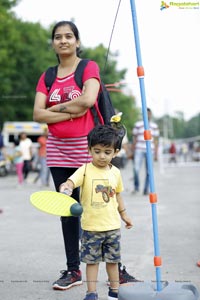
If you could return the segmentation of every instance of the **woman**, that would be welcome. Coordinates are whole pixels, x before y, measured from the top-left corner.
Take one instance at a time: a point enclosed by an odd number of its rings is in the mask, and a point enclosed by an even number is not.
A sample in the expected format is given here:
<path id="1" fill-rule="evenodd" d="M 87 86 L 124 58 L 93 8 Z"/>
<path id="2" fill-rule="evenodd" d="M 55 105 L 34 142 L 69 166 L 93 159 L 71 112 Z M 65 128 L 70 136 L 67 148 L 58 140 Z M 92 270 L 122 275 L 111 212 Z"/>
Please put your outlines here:
<path id="1" fill-rule="evenodd" d="M 80 60 L 79 56 L 80 42 L 79 33 L 77 27 L 72 22 L 66 21 L 61 21 L 55 25 L 52 31 L 52 46 L 58 58 L 58 66 L 57 77 L 48 93 L 44 80 L 45 73 L 42 74 L 37 84 L 34 108 L 33 117 L 35 121 L 47 123 L 49 132 L 47 143 L 47 164 L 50 169 L 56 190 L 59 191 L 59 186 L 84 163 L 91 161 L 87 148 L 87 134 L 94 126 L 93 116 L 90 110 L 97 100 L 100 85 L 99 66 L 93 61 L 89 61 L 84 71 L 83 78 L 83 88 L 81 92 L 74 79 L 74 73 Z M 81 272 L 79 269 L 79 219 L 75 217 L 61 217 L 62 228 L 64 240 L 67 262 L 67 271 L 63 271 L 61 277 L 53 284 L 53 288 L 64 290 L 76 285 L 82 284 Z M 76 188 L 71 196 L 79 202 L 79 192 Z"/>

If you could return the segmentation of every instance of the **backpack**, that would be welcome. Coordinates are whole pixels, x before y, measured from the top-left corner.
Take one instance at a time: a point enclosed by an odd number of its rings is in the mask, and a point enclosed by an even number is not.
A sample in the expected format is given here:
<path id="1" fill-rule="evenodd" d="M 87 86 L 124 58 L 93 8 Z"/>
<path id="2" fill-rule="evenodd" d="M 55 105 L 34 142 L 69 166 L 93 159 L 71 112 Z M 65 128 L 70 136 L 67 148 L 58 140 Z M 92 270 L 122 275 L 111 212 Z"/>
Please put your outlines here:
<path id="1" fill-rule="evenodd" d="M 109 93 L 106 88 L 103 82 L 101 80 L 100 85 L 101 87 L 99 92 L 98 99 L 98 106 L 99 110 L 104 122 L 104 124 L 110 124 L 110 120 L 113 115 L 115 115 L 115 110 L 110 97 Z M 75 81 L 79 88 L 82 89 L 83 85 L 82 78 L 84 70 L 90 60 L 86 59 L 82 59 L 79 63 L 76 69 L 74 76 Z M 57 70 L 58 66 L 53 66 L 55 67 L 49 67 L 46 72 L 45 75 L 45 84 L 47 88 L 48 91 L 50 91 L 52 85 L 57 75 Z M 92 115 L 93 113 L 94 121 L 95 125 L 100 124 L 102 123 L 99 117 L 98 112 L 95 106 L 95 104 L 91 109 Z"/>

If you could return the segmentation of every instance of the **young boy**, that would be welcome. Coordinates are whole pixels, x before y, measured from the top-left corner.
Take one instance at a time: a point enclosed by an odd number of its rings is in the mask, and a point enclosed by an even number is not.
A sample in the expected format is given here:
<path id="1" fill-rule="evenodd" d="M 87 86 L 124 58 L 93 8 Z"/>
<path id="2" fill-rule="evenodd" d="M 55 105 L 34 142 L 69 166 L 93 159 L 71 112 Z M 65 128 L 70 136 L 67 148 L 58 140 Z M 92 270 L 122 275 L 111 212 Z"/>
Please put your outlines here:
<path id="1" fill-rule="evenodd" d="M 116 130 L 107 125 L 99 125 L 92 130 L 88 136 L 88 143 L 89 151 L 92 157 L 92 162 L 84 165 L 77 170 L 73 175 L 69 177 L 67 181 L 60 186 L 60 192 L 66 192 L 71 195 L 73 188 L 81 187 L 80 196 L 83 209 L 83 213 L 81 217 L 81 226 L 83 230 L 82 236 L 81 255 L 81 261 L 86 263 L 87 294 L 83 300 L 98 300 L 98 295 L 96 291 L 96 285 L 98 273 L 98 269 L 100 261 L 106 261 L 106 269 L 110 282 L 110 286 L 108 294 L 108 299 L 118 299 L 119 277 L 118 264 L 120 261 L 120 232 L 121 222 L 120 218 L 124 221 L 128 229 L 132 227 L 132 221 L 127 215 L 123 200 L 120 194 L 123 189 L 123 185 L 120 170 L 110 163 L 112 158 L 116 156 L 119 150 L 120 140 Z"/>

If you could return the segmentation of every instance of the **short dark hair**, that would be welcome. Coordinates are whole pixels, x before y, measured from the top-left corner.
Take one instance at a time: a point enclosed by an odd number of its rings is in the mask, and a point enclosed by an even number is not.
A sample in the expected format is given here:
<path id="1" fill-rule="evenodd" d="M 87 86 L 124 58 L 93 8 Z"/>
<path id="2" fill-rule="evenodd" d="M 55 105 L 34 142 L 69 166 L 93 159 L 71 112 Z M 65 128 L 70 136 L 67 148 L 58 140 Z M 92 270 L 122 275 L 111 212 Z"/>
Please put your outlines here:
<path id="1" fill-rule="evenodd" d="M 118 149 L 119 149 L 120 142 L 120 138 L 116 130 L 109 125 L 99 125 L 95 127 L 89 132 L 89 133 L 87 137 L 88 143 L 89 148 L 90 148 L 98 144 L 100 144 L 104 146 L 113 146 L 113 147 L 115 151 Z"/>

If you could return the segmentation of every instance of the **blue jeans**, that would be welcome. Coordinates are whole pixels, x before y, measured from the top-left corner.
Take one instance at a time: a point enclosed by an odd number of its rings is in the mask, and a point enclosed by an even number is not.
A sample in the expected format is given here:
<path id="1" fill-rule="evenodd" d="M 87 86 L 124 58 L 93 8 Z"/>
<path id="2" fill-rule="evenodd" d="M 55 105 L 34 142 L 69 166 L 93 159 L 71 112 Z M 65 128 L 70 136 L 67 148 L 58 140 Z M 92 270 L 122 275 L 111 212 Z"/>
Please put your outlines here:
<path id="1" fill-rule="evenodd" d="M 47 168 L 46 162 L 46 158 L 44 157 L 40 157 L 39 160 L 41 169 L 40 170 L 40 178 L 42 185 L 47 186 L 49 185 L 50 170 L 48 166 Z"/>
<path id="2" fill-rule="evenodd" d="M 148 193 L 149 187 L 149 177 L 147 165 L 147 160 L 146 151 L 144 150 L 135 150 L 133 163 L 134 165 L 134 185 L 135 191 L 139 191 L 140 185 L 139 173 L 143 163 L 143 160 L 145 160 L 145 166 L 146 174 L 144 188 L 143 192 L 146 193 Z"/>

